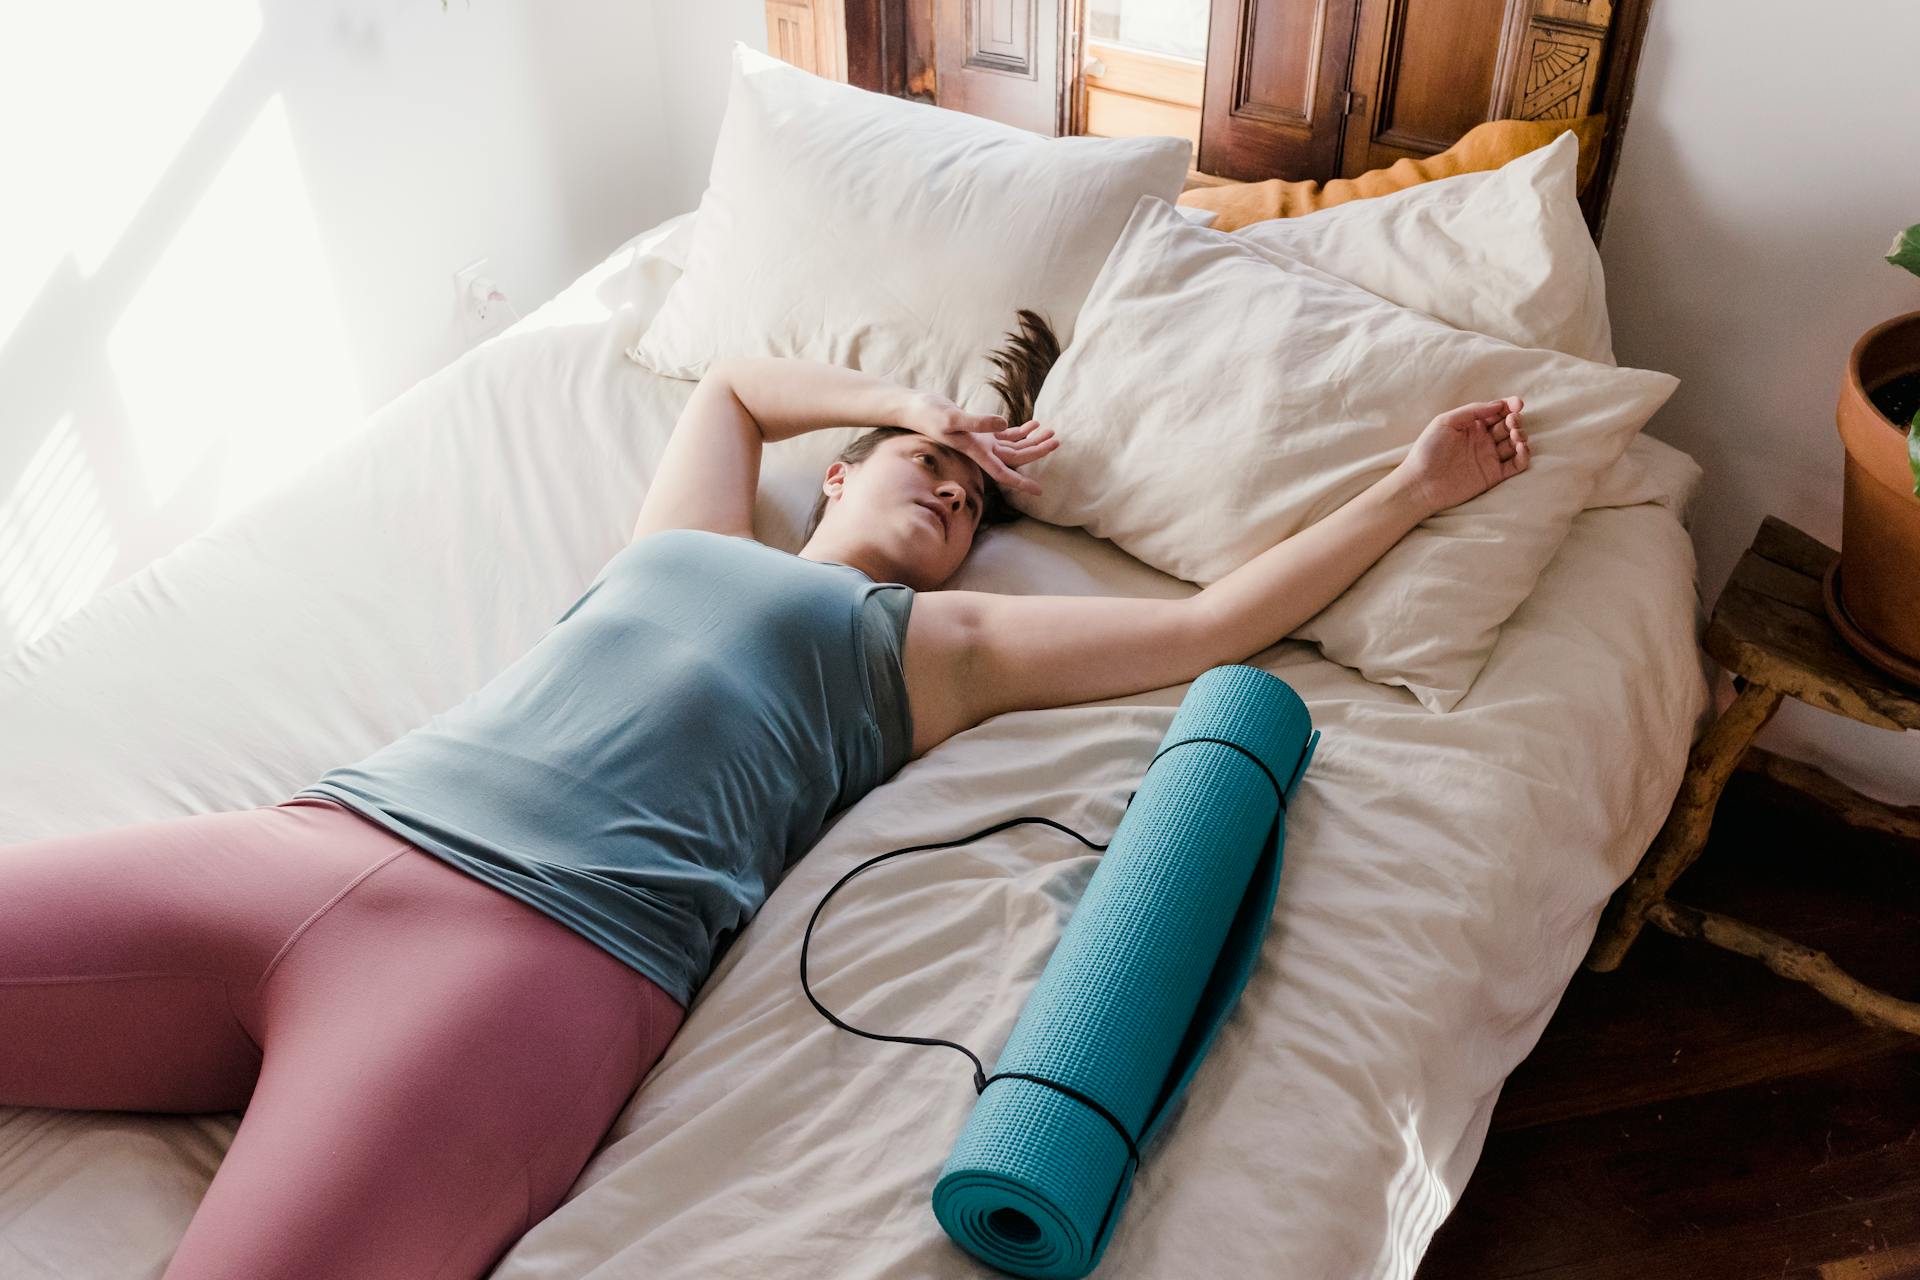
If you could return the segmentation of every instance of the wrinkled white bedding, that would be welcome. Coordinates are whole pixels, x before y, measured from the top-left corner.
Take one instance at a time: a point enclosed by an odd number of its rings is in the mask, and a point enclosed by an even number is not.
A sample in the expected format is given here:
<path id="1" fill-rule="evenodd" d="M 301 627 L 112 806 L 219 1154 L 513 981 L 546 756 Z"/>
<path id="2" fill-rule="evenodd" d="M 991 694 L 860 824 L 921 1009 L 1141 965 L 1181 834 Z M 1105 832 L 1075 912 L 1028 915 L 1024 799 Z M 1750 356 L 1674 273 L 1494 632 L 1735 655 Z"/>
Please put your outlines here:
<path id="1" fill-rule="evenodd" d="M 1642 440 L 1573 530 L 1465 701 L 1444 716 L 1287 641 L 1249 659 L 1295 685 L 1325 736 L 1290 817 L 1279 903 L 1258 970 L 1162 1141 L 1148 1157 L 1100 1274 L 1407 1277 L 1469 1178 L 1503 1079 L 1531 1050 L 1584 954 L 1602 907 L 1659 828 L 1708 695 L 1697 652 L 1693 549 L 1680 521 L 1699 474 L 1683 454 Z M 530 646 L 628 537 L 652 467 L 693 384 L 657 377 L 621 357 L 673 281 L 682 216 L 640 235 L 527 320 L 407 392 L 285 489 L 128 579 L 0 668 L 0 843 L 281 800 L 334 764 L 360 757 L 462 698 Z M 508 1253 L 497 1277 L 960 1277 L 992 1274 L 946 1240 L 928 1206 L 933 1181 L 974 1100 L 968 1063 L 950 1050 L 865 1041 L 830 1027 L 800 993 L 797 955 L 808 914 L 839 875 L 873 854 L 1039 813 L 1106 841 L 1186 686 L 1104 703 L 1001 716 L 941 745 L 844 813 L 724 956 L 681 1030 L 561 1207 Z M 873 1031 L 957 1039 L 992 1064 L 1098 857 L 1058 832 L 1032 824 L 961 848 L 906 855 L 860 878 L 823 915 L 809 960 L 817 996 L 847 1021 Z M 166 1117 L 0 1109 L 0 1275 L 158 1277 L 240 1117 Z M 1192 591 L 1086 534 L 1025 521 L 986 536 L 955 587 L 1056 593 L 1181 595 Z M 822 434 L 769 450 L 758 532 L 792 550 L 831 440 Z"/>

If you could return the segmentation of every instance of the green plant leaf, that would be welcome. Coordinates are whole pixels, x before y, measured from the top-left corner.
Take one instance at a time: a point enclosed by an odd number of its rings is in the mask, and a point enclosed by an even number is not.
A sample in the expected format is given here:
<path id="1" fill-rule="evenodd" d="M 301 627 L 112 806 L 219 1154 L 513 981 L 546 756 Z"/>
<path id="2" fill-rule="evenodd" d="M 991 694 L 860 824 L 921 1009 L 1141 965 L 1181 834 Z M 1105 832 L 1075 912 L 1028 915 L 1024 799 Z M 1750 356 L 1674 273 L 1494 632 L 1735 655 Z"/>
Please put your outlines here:
<path id="1" fill-rule="evenodd" d="M 1914 495 L 1920 498 L 1920 412 L 1916 412 L 1915 418 L 1908 428 L 1907 439 L 1910 468 L 1914 479 Z"/>
<path id="2" fill-rule="evenodd" d="M 1899 233 L 1896 237 L 1886 256 L 1886 260 L 1920 276 L 1920 224 L 1916 224 Z"/>

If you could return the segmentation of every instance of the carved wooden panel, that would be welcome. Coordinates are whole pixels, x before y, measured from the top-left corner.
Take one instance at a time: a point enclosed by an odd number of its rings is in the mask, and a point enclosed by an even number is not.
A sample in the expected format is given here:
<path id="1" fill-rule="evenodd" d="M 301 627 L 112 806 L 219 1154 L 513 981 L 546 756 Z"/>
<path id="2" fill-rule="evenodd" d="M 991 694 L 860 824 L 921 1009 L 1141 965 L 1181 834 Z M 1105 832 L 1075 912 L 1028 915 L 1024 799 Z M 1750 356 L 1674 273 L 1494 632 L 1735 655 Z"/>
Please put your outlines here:
<path id="1" fill-rule="evenodd" d="M 961 52 L 963 66 L 968 69 L 988 68 L 1031 79 L 1034 75 L 1037 6 L 1030 0 L 967 0 L 960 7 L 968 20 L 965 25 L 966 43 Z"/>
<path id="2" fill-rule="evenodd" d="M 1599 98 L 1603 58 L 1612 19 L 1612 5 L 1604 0 L 1537 0 L 1532 4 L 1515 4 L 1515 28 L 1508 41 L 1509 54 L 1498 118 L 1564 119 L 1592 113 Z"/>
<path id="3" fill-rule="evenodd" d="M 1517 119 L 1567 119 L 1586 114 L 1598 81 L 1597 73 L 1604 43 L 1604 34 L 1580 29 L 1557 29 L 1537 22 L 1529 32 L 1510 116 Z"/>
<path id="4" fill-rule="evenodd" d="M 1347 121 L 1338 176 L 1354 176 L 1408 156 L 1419 157 L 1445 150 L 1476 124 L 1497 118 L 1568 118 L 1596 111 L 1602 58 L 1613 8 L 1610 0 L 1449 0 L 1444 5 L 1406 0 L 1362 0 L 1352 64 L 1353 111 Z"/>
<path id="5" fill-rule="evenodd" d="M 1056 136 L 1065 130 L 1067 98 L 1063 88 L 1066 23 L 1070 0 L 943 0 L 935 6 L 934 53 L 938 104 L 999 120 L 1049 136 Z"/>
<path id="6" fill-rule="evenodd" d="M 1358 0 L 1214 0 L 1210 20 L 1206 82 L 1198 168 L 1211 174 L 1252 179 L 1288 174 L 1332 173 L 1338 159 L 1347 66 Z"/>

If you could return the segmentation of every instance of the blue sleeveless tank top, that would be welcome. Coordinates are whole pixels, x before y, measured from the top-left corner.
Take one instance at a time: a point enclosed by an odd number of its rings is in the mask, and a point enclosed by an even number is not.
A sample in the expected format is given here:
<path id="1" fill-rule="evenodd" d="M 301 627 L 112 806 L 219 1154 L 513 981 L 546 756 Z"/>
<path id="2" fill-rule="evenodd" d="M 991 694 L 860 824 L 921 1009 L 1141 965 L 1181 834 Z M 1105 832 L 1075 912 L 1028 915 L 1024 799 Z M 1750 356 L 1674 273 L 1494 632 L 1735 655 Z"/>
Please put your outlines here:
<path id="1" fill-rule="evenodd" d="M 736 935 L 834 815 L 891 776 L 908 759 L 913 729 L 902 669 L 913 590 L 901 583 L 876 583 L 852 566 L 809 560 L 749 539 L 692 528 L 647 535 L 622 549 L 531 650 L 466 699 L 356 764 L 331 770 L 296 795 L 324 795 L 572 928 L 688 1004 Z"/>

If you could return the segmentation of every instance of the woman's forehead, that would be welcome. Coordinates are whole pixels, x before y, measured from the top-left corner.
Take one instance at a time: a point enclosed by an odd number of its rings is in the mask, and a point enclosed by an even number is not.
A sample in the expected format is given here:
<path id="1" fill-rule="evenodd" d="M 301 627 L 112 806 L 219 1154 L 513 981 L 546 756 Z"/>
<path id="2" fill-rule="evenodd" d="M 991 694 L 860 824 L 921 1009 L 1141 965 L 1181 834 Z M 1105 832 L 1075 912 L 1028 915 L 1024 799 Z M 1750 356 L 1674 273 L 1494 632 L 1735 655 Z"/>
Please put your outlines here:
<path id="1" fill-rule="evenodd" d="M 963 453 L 919 433 L 898 438 L 904 442 L 900 447 L 903 452 L 931 445 L 941 464 L 951 471 L 975 482 L 978 496 L 984 496 L 985 473 L 977 462 Z"/>

